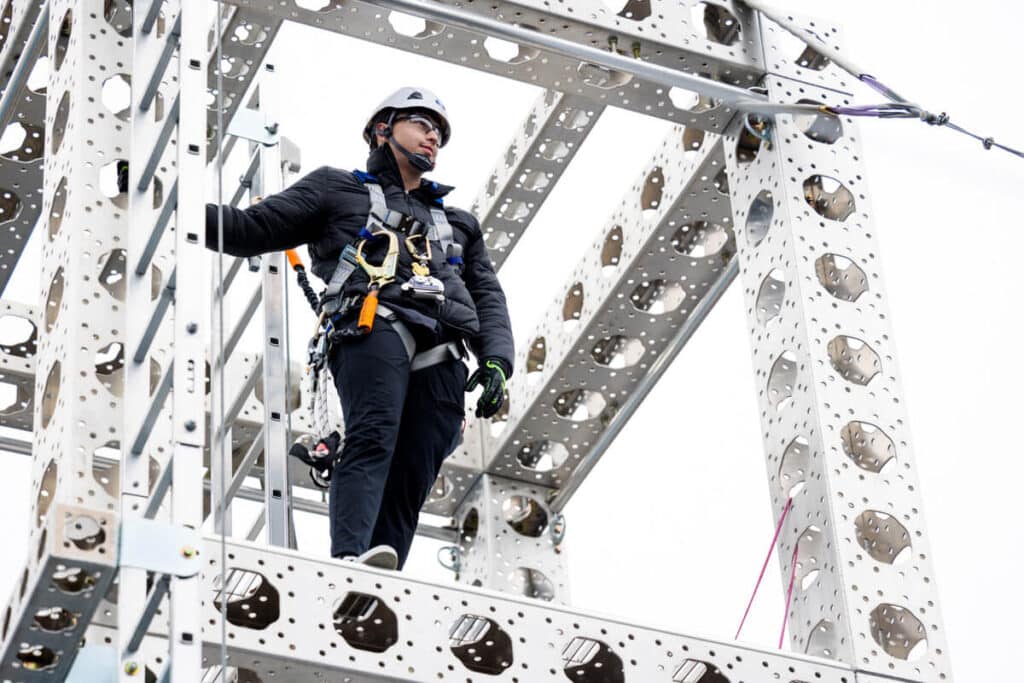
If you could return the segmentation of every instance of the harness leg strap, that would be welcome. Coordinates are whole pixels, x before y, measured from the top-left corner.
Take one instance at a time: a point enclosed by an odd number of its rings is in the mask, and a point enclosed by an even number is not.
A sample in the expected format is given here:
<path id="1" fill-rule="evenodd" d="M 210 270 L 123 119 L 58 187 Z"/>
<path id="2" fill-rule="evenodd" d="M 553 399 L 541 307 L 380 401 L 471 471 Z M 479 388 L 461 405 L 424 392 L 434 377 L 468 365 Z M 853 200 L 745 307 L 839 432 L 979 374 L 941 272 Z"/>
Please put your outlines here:
<path id="1" fill-rule="evenodd" d="M 410 371 L 413 372 L 442 363 L 448 360 L 460 357 L 458 346 L 453 342 L 447 342 L 433 347 L 417 354 L 415 340 L 410 330 L 395 314 L 391 309 L 383 305 L 378 305 L 377 315 L 389 321 L 394 329 L 398 334 L 403 343 L 410 361 Z"/>

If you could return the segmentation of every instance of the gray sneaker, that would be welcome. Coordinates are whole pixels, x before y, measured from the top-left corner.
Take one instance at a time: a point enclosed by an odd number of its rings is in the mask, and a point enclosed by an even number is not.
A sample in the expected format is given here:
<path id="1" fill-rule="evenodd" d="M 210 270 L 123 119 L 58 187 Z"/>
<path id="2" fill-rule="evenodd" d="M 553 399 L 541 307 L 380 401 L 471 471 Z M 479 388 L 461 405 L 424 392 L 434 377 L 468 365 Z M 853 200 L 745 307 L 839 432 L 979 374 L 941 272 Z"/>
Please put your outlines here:
<path id="1" fill-rule="evenodd" d="M 368 566 L 388 570 L 396 570 L 398 566 L 398 559 L 396 551 L 391 547 L 387 545 L 380 545 L 368 550 L 358 557 L 352 556 L 347 556 L 340 559 L 362 564 Z"/>

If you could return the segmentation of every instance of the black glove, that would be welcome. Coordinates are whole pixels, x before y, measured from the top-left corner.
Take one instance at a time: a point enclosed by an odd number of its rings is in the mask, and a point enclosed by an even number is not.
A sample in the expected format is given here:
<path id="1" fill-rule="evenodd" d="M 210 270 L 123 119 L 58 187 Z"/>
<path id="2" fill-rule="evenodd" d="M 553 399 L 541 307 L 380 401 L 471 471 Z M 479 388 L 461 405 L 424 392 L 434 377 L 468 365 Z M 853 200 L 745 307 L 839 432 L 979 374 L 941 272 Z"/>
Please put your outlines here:
<path id="1" fill-rule="evenodd" d="M 483 392 L 478 400 L 475 413 L 477 417 L 490 418 L 495 415 L 504 403 L 505 389 L 508 372 L 503 361 L 494 358 L 484 359 L 483 364 L 477 368 L 468 380 L 465 390 L 470 393 L 479 385 L 483 385 Z"/>

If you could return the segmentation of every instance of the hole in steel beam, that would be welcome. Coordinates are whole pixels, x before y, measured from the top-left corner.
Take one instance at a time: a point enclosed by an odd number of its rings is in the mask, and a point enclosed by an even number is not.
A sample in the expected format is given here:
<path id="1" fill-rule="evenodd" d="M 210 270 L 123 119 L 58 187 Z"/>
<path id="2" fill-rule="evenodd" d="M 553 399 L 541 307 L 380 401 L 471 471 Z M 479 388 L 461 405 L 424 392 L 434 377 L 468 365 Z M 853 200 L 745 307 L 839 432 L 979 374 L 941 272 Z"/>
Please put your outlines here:
<path id="1" fill-rule="evenodd" d="M 822 112 L 810 114 L 801 114 L 794 117 L 794 122 L 808 139 L 826 144 L 833 144 L 843 136 L 843 129 L 841 119 L 834 115 Z M 801 99 L 797 103 L 817 106 L 821 103 L 811 99 Z"/>
<path id="2" fill-rule="evenodd" d="M 48 223 L 48 239 L 53 240 L 60 231 L 63 221 L 67 197 L 67 176 L 61 178 L 58 184 L 50 203 L 50 215 Z"/>
<path id="3" fill-rule="evenodd" d="M 263 574 L 233 566 L 229 571 L 222 587 L 219 574 L 214 580 L 215 597 L 214 604 L 217 609 L 221 609 L 222 603 L 226 602 L 227 621 L 235 626 L 262 631 L 280 618 L 280 600 L 278 591 Z"/>
<path id="4" fill-rule="evenodd" d="M 586 421 L 598 417 L 604 410 L 607 404 L 603 395 L 599 392 L 581 388 L 567 391 L 560 394 L 556 397 L 553 406 L 556 414 L 561 417 L 576 422 Z"/>
<path id="5" fill-rule="evenodd" d="M 797 377 L 798 368 L 796 356 L 792 351 L 785 351 L 775 361 L 770 372 L 767 387 L 768 400 L 777 412 L 780 412 L 790 405 L 793 399 Z"/>
<path id="6" fill-rule="evenodd" d="M 761 190 L 749 206 L 746 223 L 746 229 L 748 240 L 752 246 L 758 246 L 766 236 L 771 226 L 774 210 L 773 194 L 768 190 Z"/>
<path id="7" fill-rule="evenodd" d="M 621 683 L 625 682 L 623 661 L 605 642 L 584 637 L 576 636 L 563 649 L 561 655 L 565 676 L 573 681 L 609 683 Z"/>
<path id="8" fill-rule="evenodd" d="M 37 331 L 34 322 L 22 316 L 11 314 L 0 315 L 0 351 L 6 354 L 23 358 L 28 358 L 34 356 L 36 351 Z"/>
<path id="9" fill-rule="evenodd" d="M 685 299 L 686 295 L 682 287 L 676 283 L 669 283 L 661 279 L 657 279 L 649 281 L 643 281 L 634 288 L 630 295 L 630 301 L 637 310 L 652 315 L 662 315 L 673 311 L 679 307 Z"/>
<path id="10" fill-rule="evenodd" d="M 429 22 L 422 18 L 396 11 L 391 11 L 388 16 L 388 21 L 394 31 L 398 34 L 416 39 L 422 39 L 432 37 L 439 34 L 445 29 L 444 25 L 436 22 Z"/>
<path id="11" fill-rule="evenodd" d="M 619 369 L 631 367 L 641 360 L 645 352 L 644 344 L 639 339 L 618 335 L 613 335 L 597 341 L 591 349 L 590 355 L 598 365 L 614 369 Z"/>
<path id="12" fill-rule="evenodd" d="M 339 602 L 332 615 L 334 629 L 352 648 L 377 653 L 385 651 L 398 641 L 398 629 L 396 615 L 383 601 L 372 595 L 353 591 L 346 594 Z"/>
<path id="13" fill-rule="evenodd" d="M 513 665 L 514 658 L 511 639 L 496 622 L 488 618 L 471 614 L 463 614 L 452 626 L 449 632 L 449 646 L 451 651 L 470 671 L 490 675 L 499 675 Z"/>
<path id="14" fill-rule="evenodd" d="M 884 564 L 900 564 L 907 561 L 912 551 L 910 533 L 894 516 L 875 510 L 866 510 L 854 520 L 859 545 L 875 560 Z"/>
<path id="15" fill-rule="evenodd" d="M 0 157 L 11 161 L 23 163 L 39 159 L 43 156 L 44 148 L 44 131 L 43 127 L 15 121 L 9 124 L 0 138 Z"/>
<path id="16" fill-rule="evenodd" d="M 577 75 L 586 84 L 602 90 L 610 90 L 622 87 L 629 83 L 632 79 L 632 74 L 616 71 L 602 66 L 596 65 L 586 62 L 581 62 L 577 68 Z"/>
<path id="17" fill-rule="evenodd" d="M 69 520 L 66 526 L 66 537 L 77 548 L 81 550 L 92 550 L 102 545 L 106 539 L 106 533 L 101 522 L 88 515 L 80 514 Z"/>
<path id="18" fill-rule="evenodd" d="M 843 450 L 847 457 L 859 467 L 869 472 L 878 473 L 884 469 L 888 463 L 896 459 L 895 445 L 892 439 L 879 427 L 871 423 L 859 421 L 852 421 L 843 426 L 840 433 Z"/>
<path id="19" fill-rule="evenodd" d="M 73 24 L 73 19 L 72 10 L 68 9 L 65 13 L 58 32 L 54 52 L 54 70 L 59 71 L 66 55 L 70 40 Z"/>
<path id="20" fill-rule="evenodd" d="M 51 331 L 58 318 L 61 308 L 65 282 L 62 267 L 58 267 L 57 271 L 51 281 L 47 296 L 44 319 L 47 333 Z"/>
<path id="21" fill-rule="evenodd" d="M 521 466 L 535 472 L 546 472 L 560 467 L 568 458 L 568 450 L 562 442 L 547 440 L 535 441 L 524 444 L 519 450 L 516 455 L 517 460 Z"/>
<path id="22" fill-rule="evenodd" d="M 48 374 L 44 387 L 44 393 L 41 405 L 41 422 L 43 429 L 47 428 L 53 415 L 56 410 L 61 386 L 61 365 L 60 361 L 54 361 Z"/>
<path id="23" fill-rule="evenodd" d="M 71 104 L 70 97 L 70 93 L 66 91 L 61 98 L 57 107 L 52 127 L 51 154 L 55 154 L 59 151 L 67 128 Z"/>
<path id="24" fill-rule="evenodd" d="M 810 466 L 811 454 L 809 442 L 803 436 L 796 436 L 788 445 L 783 453 L 779 470 L 779 485 L 785 495 L 789 498 L 794 498 L 805 488 L 810 472 Z"/>
<path id="25" fill-rule="evenodd" d="M 828 253 L 818 258 L 815 262 L 815 269 L 819 281 L 828 293 L 840 300 L 854 302 L 865 292 L 869 289 L 866 273 L 850 259 L 844 256 Z"/>
<path id="26" fill-rule="evenodd" d="M 90 590 L 95 586 L 96 578 L 79 567 L 67 567 L 59 564 L 51 576 L 51 583 L 59 590 L 68 594 L 78 594 L 86 590 Z"/>
<path id="27" fill-rule="evenodd" d="M 920 659 L 928 650 L 925 625 L 908 609 L 895 604 L 883 603 L 870 612 L 870 628 L 872 637 L 886 653 L 895 658 L 910 661 Z"/>
<path id="28" fill-rule="evenodd" d="M 830 340 L 827 346 L 831 365 L 845 380 L 858 385 L 867 385 L 881 370 L 881 360 L 877 353 L 865 342 L 855 337 L 844 335 L 840 335 Z"/>
<path id="29" fill-rule="evenodd" d="M 563 325 L 563 329 L 567 331 L 571 331 L 578 328 L 584 304 L 584 295 L 583 284 L 580 282 L 576 282 L 570 288 L 565 297 L 562 310 Z"/>
<path id="30" fill-rule="evenodd" d="M 601 255 L 602 275 L 606 277 L 612 276 L 616 271 L 620 262 L 623 245 L 623 232 L 621 226 L 615 225 L 606 236 L 602 248 Z"/>
<path id="31" fill-rule="evenodd" d="M 723 45 L 732 45 L 740 39 L 740 25 L 735 15 L 723 6 L 708 2 L 703 2 L 694 6 L 691 10 L 691 15 L 693 22 L 698 28 L 703 27 L 703 37 L 711 42 Z"/>
<path id="32" fill-rule="evenodd" d="M 785 296 L 785 273 L 780 269 L 773 269 L 763 280 L 759 289 L 755 304 L 757 318 L 762 325 L 766 325 L 780 315 Z"/>
<path id="33" fill-rule="evenodd" d="M 548 527 L 548 514 L 540 502 L 530 496 L 520 495 L 511 495 L 502 502 L 502 510 L 505 522 L 515 531 L 521 535 L 535 538 L 541 536 Z"/>
<path id="34" fill-rule="evenodd" d="M 831 177 L 816 174 L 808 177 L 803 183 L 804 199 L 821 217 L 842 222 L 855 212 L 856 208 L 853 194 L 839 181 Z"/>
<path id="35" fill-rule="evenodd" d="M 690 659 L 686 659 L 673 675 L 672 680 L 673 683 L 730 683 L 729 679 L 712 663 L 700 660 Z"/>
<path id="36" fill-rule="evenodd" d="M 511 582 L 523 596 L 543 601 L 551 601 L 555 596 L 554 586 L 549 578 L 541 570 L 525 567 L 518 567 L 509 576 Z"/>
<path id="37" fill-rule="evenodd" d="M 527 358 L 527 380 L 530 385 L 534 384 L 538 381 L 543 373 L 547 347 L 545 338 L 541 336 L 534 339 L 530 346 Z"/>
<path id="38" fill-rule="evenodd" d="M 56 488 L 58 470 L 56 460 L 51 460 L 47 465 L 43 472 L 37 493 L 35 507 L 36 513 L 35 518 L 37 527 L 41 526 L 45 520 L 50 506 L 54 499 Z"/>

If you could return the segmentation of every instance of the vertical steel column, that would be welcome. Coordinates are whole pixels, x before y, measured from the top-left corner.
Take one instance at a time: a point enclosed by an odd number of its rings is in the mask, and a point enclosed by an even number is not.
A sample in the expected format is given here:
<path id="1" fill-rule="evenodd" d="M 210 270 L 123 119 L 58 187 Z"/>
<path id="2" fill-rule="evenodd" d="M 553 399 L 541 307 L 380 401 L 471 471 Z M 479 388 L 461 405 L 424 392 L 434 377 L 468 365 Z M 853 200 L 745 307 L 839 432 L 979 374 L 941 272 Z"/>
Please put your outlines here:
<path id="1" fill-rule="evenodd" d="M 130 143 L 120 112 L 112 109 L 100 97 L 101 89 L 121 78 L 123 65 L 131 62 L 131 47 L 105 19 L 101 7 L 92 11 L 71 0 L 52 0 L 48 38 L 51 69 L 46 91 L 46 128 L 39 151 L 45 155 L 41 236 L 40 316 L 36 323 L 37 339 L 33 444 L 34 458 L 32 485 L 35 493 L 29 547 L 37 547 L 47 514 L 54 501 L 103 510 L 118 508 L 118 471 L 98 464 L 95 454 L 104 453 L 115 459 L 124 449 L 122 401 L 126 311 L 124 307 L 125 240 L 128 232 L 127 199 L 107 182 L 115 160 Z"/>
<path id="2" fill-rule="evenodd" d="M 540 600 L 566 604 L 570 602 L 566 554 L 564 550 L 564 518 L 549 509 L 547 502 L 555 490 L 483 473 L 454 516 L 459 526 L 458 557 L 460 581 L 471 584 Z"/>
<path id="3" fill-rule="evenodd" d="M 177 292 L 174 321 L 174 387 L 172 421 L 173 443 L 172 523 L 198 528 L 202 523 L 205 369 L 204 331 L 201 322 L 204 316 L 204 302 L 208 299 L 207 280 L 204 276 L 206 257 L 204 250 L 205 234 L 204 188 L 206 149 L 206 114 L 204 105 L 206 88 L 206 47 L 207 25 L 204 0 L 181 0 L 181 38 L 178 69 L 181 98 L 177 144 L 178 196 L 175 237 L 175 255 L 177 266 Z M 176 683 L 198 681 L 201 668 L 201 640 L 199 579 L 173 577 L 171 585 L 171 631 L 170 636 L 171 682 Z"/>
<path id="4" fill-rule="evenodd" d="M 267 539 L 268 545 L 291 546 L 291 509 L 288 470 L 286 371 L 288 360 L 285 355 L 287 333 L 283 300 L 286 273 L 283 253 L 278 252 L 266 255 L 263 259 L 263 298 L 264 326 L 263 401 L 265 410 L 264 447 L 264 488 L 265 494 Z M 254 182 L 254 193 L 265 197 L 281 191 L 283 183 L 280 141 L 272 145 L 260 145 L 260 172 Z M 277 98 L 274 65 L 267 63 L 260 78 L 259 105 L 268 133 L 277 133 Z"/>
<path id="5" fill-rule="evenodd" d="M 793 598 L 788 617 L 793 649 L 843 661 L 868 674 L 917 681 L 952 680 L 907 418 L 902 395 L 872 209 L 855 120 L 811 114 L 775 117 L 770 147 L 735 121 L 727 139 L 727 162 L 772 499 L 777 520 L 792 500 L 779 542 L 785 592 L 793 576 Z M 839 104 L 847 97 L 837 89 L 845 75 L 766 20 L 761 28 L 766 60 L 774 73 L 765 80 L 771 101 Z M 835 40 L 835 30 L 818 24 L 816 34 Z"/>

